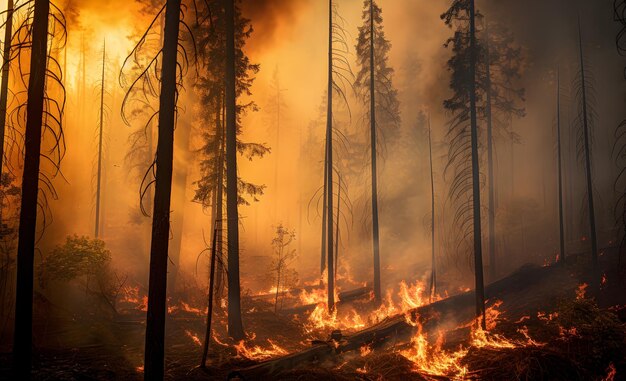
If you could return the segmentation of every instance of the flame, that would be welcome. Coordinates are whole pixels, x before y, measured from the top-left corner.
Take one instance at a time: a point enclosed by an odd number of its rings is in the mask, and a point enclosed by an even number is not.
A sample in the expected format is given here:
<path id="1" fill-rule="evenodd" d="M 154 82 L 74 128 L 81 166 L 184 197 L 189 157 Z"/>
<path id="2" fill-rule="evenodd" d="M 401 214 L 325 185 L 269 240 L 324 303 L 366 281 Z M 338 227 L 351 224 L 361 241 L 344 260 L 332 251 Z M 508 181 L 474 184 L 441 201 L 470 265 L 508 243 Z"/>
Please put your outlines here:
<path id="1" fill-rule="evenodd" d="M 465 379 L 468 373 L 467 367 L 461 364 L 461 360 L 469 353 L 469 348 L 460 347 L 454 351 L 447 351 L 442 349 L 444 341 L 444 334 L 440 331 L 435 344 L 430 344 L 427 336 L 418 320 L 412 321 L 407 316 L 407 322 L 416 328 L 416 334 L 411 338 L 411 348 L 398 352 L 413 363 L 415 370 L 421 373 L 455 379 Z M 483 348 L 514 348 L 526 346 L 541 346 L 545 344 L 534 341 L 528 333 L 527 327 L 522 327 L 518 331 L 526 338 L 526 342 L 514 341 L 482 329 L 480 323 L 480 317 L 471 322 L 470 347 Z M 503 302 L 497 301 L 485 311 L 487 325 L 490 329 L 494 329 L 502 314 L 498 309 Z"/>
<path id="2" fill-rule="evenodd" d="M 606 273 L 603 273 L 602 275 L 601 282 L 601 286 L 606 286 L 608 279 Z"/>
<path id="3" fill-rule="evenodd" d="M 222 341 L 221 341 L 219 337 L 215 331 L 216 330 L 212 330 L 212 336 L 211 336 L 216 343 L 223 346 L 228 346 L 228 344 L 227 344 Z"/>
<path id="4" fill-rule="evenodd" d="M 188 330 L 185 330 L 185 333 L 196 345 L 201 346 L 202 346 L 202 342 L 201 341 L 196 334 L 195 334 Z"/>
<path id="5" fill-rule="evenodd" d="M 607 374 L 607 376 L 606 377 L 601 380 L 603 381 L 614 381 L 615 377 L 617 373 L 616 369 L 613 363 L 610 363 L 606 370 Z"/>
<path id="6" fill-rule="evenodd" d="M 125 303 L 131 304 L 136 309 L 140 311 L 147 312 L 148 299 L 147 295 L 140 295 L 140 290 L 139 286 L 125 286 L 122 291 L 121 296 L 120 302 Z"/>
<path id="7" fill-rule="evenodd" d="M 304 305 L 309 305 L 322 303 L 326 303 L 327 299 L 327 293 L 325 289 L 317 288 L 319 289 L 312 289 L 310 293 L 303 289 L 299 295 L 300 302 Z"/>
<path id="8" fill-rule="evenodd" d="M 584 284 L 579 285 L 576 291 L 576 299 L 579 300 L 584 299 L 586 294 L 586 290 L 588 286 L 588 284 L 586 283 L 582 283 Z"/>
<path id="9" fill-rule="evenodd" d="M 435 345 L 431 346 L 428 341 L 426 334 L 422 332 L 422 325 L 418 322 L 409 322 L 416 327 L 416 334 L 411 338 L 411 348 L 398 352 L 403 356 L 413 363 L 415 370 L 420 372 L 438 376 L 452 376 L 456 379 L 464 378 L 468 371 L 466 367 L 461 365 L 460 360 L 467 354 L 468 350 L 461 348 L 457 351 L 453 352 L 449 352 L 442 350 L 443 340 L 443 335 L 440 333 Z"/>
<path id="10" fill-rule="evenodd" d="M 270 348 L 265 349 L 257 345 L 250 347 L 246 346 L 245 340 L 240 341 L 237 345 L 234 346 L 237 352 L 236 356 L 240 358 L 244 358 L 252 360 L 262 360 L 277 356 L 284 355 L 288 353 L 286 350 L 277 345 L 268 338 L 268 343 L 270 344 Z"/>
<path id="11" fill-rule="evenodd" d="M 364 345 L 360 347 L 360 354 L 363 358 L 373 352 L 372 351 L 371 347 L 368 345 Z"/>

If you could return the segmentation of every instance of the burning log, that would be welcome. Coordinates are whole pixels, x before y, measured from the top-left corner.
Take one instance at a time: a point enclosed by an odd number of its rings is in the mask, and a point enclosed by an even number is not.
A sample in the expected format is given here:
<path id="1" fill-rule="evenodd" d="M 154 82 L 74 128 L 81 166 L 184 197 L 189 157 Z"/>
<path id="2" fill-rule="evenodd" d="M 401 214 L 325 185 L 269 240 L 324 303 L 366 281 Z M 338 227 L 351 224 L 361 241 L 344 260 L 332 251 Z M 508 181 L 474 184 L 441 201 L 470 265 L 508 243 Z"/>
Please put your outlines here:
<path id="1" fill-rule="evenodd" d="M 372 348 L 379 347 L 391 341 L 399 342 L 408 341 L 414 330 L 414 326 L 407 321 L 409 316 L 412 321 L 419 320 L 425 330 L 434 329 L 446 319 L 456 319 L 460 321 L 468 321 L 474 319 L 474 294 L 472 290 L 431 304 L 413 309 L 407 313 L 389 317 L 379 323 L 354 334 L 339 341 L 329 340 L 336 345 L 314 343 L 313 347 L 297 353 L 274 359 L 231 373 L 230 379 L 256 380 L 266 378 L 307 363 L 324 361 L 345 352 L 358 351 L 365 346 Z M 519 296 L 522 292 L 529 293 L 530 289 L 542 285 L 549 281 L 554 284 L 558 279 L 567 279 L 567 272 L 555 266 L 547 267 L 525 266 L 510 276 L 493 283 L 486 288 L 486 293 L 489 298 L 504 299 Z"/>
<path id="2" fill-rule="evenodd" d="M 369 296 L 373 290 L 371 287 L 366 286 L 352 290 L 345 291 L 339 293 L 338 296 L 340 302 L 346 302 L 361 299 Z"/>

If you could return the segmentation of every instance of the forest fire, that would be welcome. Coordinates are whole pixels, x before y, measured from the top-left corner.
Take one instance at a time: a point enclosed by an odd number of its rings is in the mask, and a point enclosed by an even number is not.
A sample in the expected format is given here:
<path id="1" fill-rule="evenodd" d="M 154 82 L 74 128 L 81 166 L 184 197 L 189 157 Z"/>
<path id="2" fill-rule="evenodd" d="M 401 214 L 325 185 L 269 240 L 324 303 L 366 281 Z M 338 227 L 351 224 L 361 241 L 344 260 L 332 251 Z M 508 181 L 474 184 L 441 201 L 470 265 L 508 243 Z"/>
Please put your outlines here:
<path id="1" fill-rule="evenodd" d="M 262 360 L 277 356 L 284 355 L 288 352 L 282 348 L 269 339 L 266 339 L 270 347 L 264 348 L 258 345 L 247 345 L 244 339 L 234 346 L 238 357 L 242 357 L 251 360 Z"/>
<path id="2" fill-rule="evenodd" d="M 268 380 L 578 380 L 619 381 L 626 373 L 626 120 L 624 68 L 626 64 L 626 1 L 445 1 L 133 0 L 2 0 L 0 8 L 0 381 L 66 379 L 173 381 L 219 379 Z"/>

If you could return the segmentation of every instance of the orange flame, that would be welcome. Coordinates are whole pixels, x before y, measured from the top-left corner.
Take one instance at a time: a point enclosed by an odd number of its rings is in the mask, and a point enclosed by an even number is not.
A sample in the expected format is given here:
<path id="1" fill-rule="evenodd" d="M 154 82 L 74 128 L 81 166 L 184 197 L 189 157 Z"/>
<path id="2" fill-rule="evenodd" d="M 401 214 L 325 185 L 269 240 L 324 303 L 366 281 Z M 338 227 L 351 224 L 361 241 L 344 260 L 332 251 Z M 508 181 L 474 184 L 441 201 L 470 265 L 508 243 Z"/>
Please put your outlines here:
<path id="1" fill-rule="evenodd" d="M 268 343 L 270 344 L 270 348 L 263 348 L 257 345 L 249 347 L 245 345 L 247 344 L 242 340 L 238 344 L 234 346 L 237 352 L 237 357 L 242 358 L 253 360 L 262 360 L 277 356 L 284 355 L 288 353 L 288 352 L 268 339 Z"/>
<path id="2" fill-rule="evenodd" d="M 201 346 L 202 346 L 202 342 L 201 341 L 196 334 L 195 334 L 188 330 L 185 330 L 185 333 L 196 345 Z"/>
<path id="3" fill-rule="evenodd" d="M 588 284 L 586 283 L 582 283 L 584 284 L 579 285 L 576 291 L 576 299 L 579 300 L 584 299 L 586 295 L 586 290 L 588 286 Z"/>

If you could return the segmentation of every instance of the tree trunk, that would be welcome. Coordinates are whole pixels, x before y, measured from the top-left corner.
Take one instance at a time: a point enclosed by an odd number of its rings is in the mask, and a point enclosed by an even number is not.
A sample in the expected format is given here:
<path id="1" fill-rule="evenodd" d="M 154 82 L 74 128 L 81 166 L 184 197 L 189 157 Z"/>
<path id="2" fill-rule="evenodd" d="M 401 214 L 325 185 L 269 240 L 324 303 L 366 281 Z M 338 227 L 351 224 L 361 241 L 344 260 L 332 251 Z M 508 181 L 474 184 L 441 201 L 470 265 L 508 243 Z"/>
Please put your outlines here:
<path id="1" fill-rule="evenodd" d="M 216 252 L 217 230 L 218 232 L 217 224 L 213 230 L 212 244 L 211 249 L 210 274 L 209 275 L 208 303 L 207 321 L 206 326 L 205 339 L 203 345 L 203 352 L 200 366 L 205 369 L 211 334 L 212 315 L 213 307 L 213 301 L 215 273 Z"/>
<path id="2" fill-rule="evenodd" d="M 592 252 L 592 259 L 594 271 L 597 270 L 598 265 L 597 242 L 596 227 L 594 203 L 593 190 L 593 181 L 591 165 L 591 160 L 590 133 L 588 123 L 586 83 L 586 76 L 584 63 L 584 59 L 582 43 L 582 34 L 579 19 L 579 41 L 580 63 L 581 87 L 583 119 L 584 149 L 585 159 L 586 179 L 588 206 L 590 229 L 591 248 Z"/>
<path id="3" fill-rule="evenodd" d="M 431 275 L 430 279 L 429 296 L 431 302 L 436 293 L 436 267 L 435 244 L 435 200 L 434 177 L 433 167 L 432 152 L 432 139 L 431 135 L 430 114 L 428 121 L 429 133 L 429 159 L 430 171 L 431 193 Z"/>
<path id="4" fill-rule="evenodd" d="M 225 140 L 224 125 L 222 117 L 222 112 L 223 104 L 218 102 L 216 118 L 216 131 L 219 147 L 218 157 L 216 171 L 216 185 L 214 202 L 214 229 L 218 227 L 223 227 L 223 180 L 225 149 Z M 218 301 L 218 306 L 221 306 L 221 302 L 223 287 L 223 275 L 225 272 L 222 259 L 223 248 L 222 243 L 222 229 L 220 229 L 216 244 L 216 254 L 220 259 L 217 264 L 216 282 L 215 291 L 215 297 Z"/>
<path id="5" fill-rule="evenodd" d="M 486 35 L 485 39 L 486 43 L 486 107 L 487 129 L 488 168 L 488 181 L 489 187 L 488 191 L 489 213 L 488 217 L 489 241 L 489 279 L 491 282 L 495 281 L 497 275 L 496 264 L 496 248 L 495 225 L 495 212 L 496 208 L 495 201 L 495 183 L 493 153 L 493 134 L 492 111 L 491 72 L 490 67 L 491 63 L 491 59 L 489 47 L 489 39 L 488 24 L 486 24 Z"/>
<path id="6" fill-rule="evenodd" d="M 478 150 L 478 134 L 476 102 L 476 62 L 475 9 L 475 4 L 474 0 L 470 0 L 470 8 L 469 12 L 470 24 L 470 101 L 471 135 L 473 192 L 472 198 L 473 202 L 473 237 L 475 274 L 476 316 L 482 316 L 481 322 L 483 329 L 486 329 L 484 297 L 484 281 L 483 277 L 481 219 L 480 182 L 479 157 Z"/>
<path id="7" fill-rule="evenodd" d="M 162 64 L 161 71 L 161 90 L 159 104 L 157 153 L 155 189 L 151 243 L 149 287 L 146 330 L 144 376 L 146 380 L 162 380 L 164 375 L 164 347 L 168 253 L 170 226 L 170 209 L 173 163 L 174 129 L 176 114 L 177 71 L 177 55 L 181 0 L 167 0 L 166 9 Z"/>
<path id="8" fill-rule="evenodd" d="M 322 227 L 321 244 L 321 261 L 320 274 L 322 274 L 326 268 L 326 242 L 327 206 L 328 182 L 328 145 L 326 141 L 324 152 L 324 174 L 323 197 Z M 326 136 L 326 140 L 328 140 L 328 136 Z"/>
<path id="9" fill-rule="evenodd" d="M 566 256 L 565 249 L 564 221 L 563 204 L 563 185 L 562 164 L 561 141 L 561 131 L 560 108 L 560 73 L 557 69 L 557 111 L 556 109 L 557 117 L 557 150 L 558 172 L 558 191 L 559 213 L 559 254 L 558 261 L 563 262 Z"/>
<path id="10" fill-rule="evenodd" d="M 7 7 L 7 16 L 5 30 L 5 34 L 3 56 L 3 63 L 1 73 L 0 104 L 0 179 L 2 175 L 2 165 L 4 162 L 4 145 L 7 111 L 8 93 L 9 71 L 10 67 L 9 63 L 12 43 L 12 32 L 13 10 L 14 5 L 12 0 L 8 0 Z"/>
<path id="11" fill-rule="evenodd" d="M 381 302 L 381 283 L 380 260 L 379 227 L 378 214 L 377 179 L 377 152 L 376 129 L 375 84 L 374 38 L 375 38 L 374 25 L 373 0 L 370 0 L 370 127 L 371 149 L 371 165 L 372 209 L 373 255 L 374 281 L 374 295 L 377 302 Z"/>
<path id="12" fill-rule="evenodd" d="M 32 343 L 33 291 L 33 273 L 36 228 L 37 220 L 39 174 L 40 166 L 40 154 L 47 64 L 48 24 L 50 4 L 48 0 L 35 0 L 33 21 L 31 57 L 26 118 L 26 126 L 24 138 L 24 149 L 25 153 L 23 174 L 17 259 L 17 277 L 14 338 L 14 345 L 13 349 L 16 374 L 22 379 L 30 379 Z"/>
<path id="13" fill-rule="evenodd" d="M 95 213 L 95 228 L 94 237 L 99 239 L 100 229 L 100 216 L 101 194 L 102 171 L 103 147 L 103 134 L 104 112 L 104 99 L 105 77 L 106 44 L 104 41 L 103 47 L 101 82 L 100 107 L 99 123 L 98 144 L 97 180 Z"/>
<path id="14" fill-rule="evenodd" d="M 339 244 L 340 211 L 341 199 L 341 176 L 342 175 L 338 174 L 338 181 L 337 212 L 337 216 L 335 230 L 335 236 L 334 261 L 335 263 L 334 272 L 335 280 L 337 277 L 338 264 Z"/>
<path id="15" fill-rule="evenodd" d="M 226 108 L 226 139 L 227 195 L 228 269 L 228 327 L 229 335 L 235 340 L 240 340 L 244 338 L 244 333 L 241 316 L 240 295 L 239 260 L 239 249 L 238 188 L 237 163 L 236 136 L 237 132 L 235 76 L 235 0 L 227 0 L 225 4 L 226 34 L 226 67 L 225 86 Z"/>
<path id="16" fill-rule="evenodd" d="M 333 35 L 332 31 L 333 25 L 333 0 L 329 0 L 329 36 L 328 67 L 328 91 L 326 143 L 327 156 L 326 173 L 327 192 L 326 196 L 327 208 L 327 282 L 327 304 L 329 311 L 335 309 L 334 290 L 334 271 L 333 248 L 333 147 L 332 115 L 333 83 Z"/>

